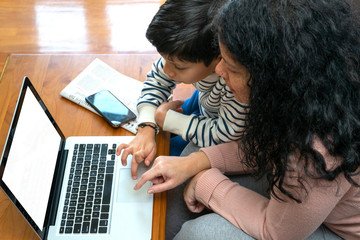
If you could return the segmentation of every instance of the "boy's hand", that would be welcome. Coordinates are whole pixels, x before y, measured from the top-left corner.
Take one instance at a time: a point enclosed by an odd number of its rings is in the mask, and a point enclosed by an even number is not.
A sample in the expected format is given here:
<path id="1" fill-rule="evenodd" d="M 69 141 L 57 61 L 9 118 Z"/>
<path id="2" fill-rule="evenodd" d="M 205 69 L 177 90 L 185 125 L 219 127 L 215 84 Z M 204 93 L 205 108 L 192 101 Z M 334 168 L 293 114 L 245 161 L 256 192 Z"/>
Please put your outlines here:
<path id="1" fill-rule="evenodd" d="M 156 155 L 156 147 L 155 134 L 155 130 L 149 127 L 139 128 L 137 134 L 133 140 L 128 144 L 121 144 L 117 149 L 116 153 L 119 157 L 123 149 L 123 153 L 121 157 L 121 161 L 123 166 L 127 166 L 127 159 L 128 155 L 132 155 L 131 168 L 131 174 L 133 179 L 137 179 L 137 169 L 139 164 L 143 161 L 145 161 L 145 166 L 149 166 L 151 162 L 152 162 Z"/>
<path id="2" fill-rule="evenodd" d="M 163 126 L 165 119 L 167 113 L 169 109 L 179 112 L 182 112 L 181 106 L 183 105 L 184 101 L 180 100 L 176 100 L 176 101 L 167 102 L 163 102 L 157 109 L 155 115 L 155 120 L 157 124 L 160 128 L 163 128 Z"/>

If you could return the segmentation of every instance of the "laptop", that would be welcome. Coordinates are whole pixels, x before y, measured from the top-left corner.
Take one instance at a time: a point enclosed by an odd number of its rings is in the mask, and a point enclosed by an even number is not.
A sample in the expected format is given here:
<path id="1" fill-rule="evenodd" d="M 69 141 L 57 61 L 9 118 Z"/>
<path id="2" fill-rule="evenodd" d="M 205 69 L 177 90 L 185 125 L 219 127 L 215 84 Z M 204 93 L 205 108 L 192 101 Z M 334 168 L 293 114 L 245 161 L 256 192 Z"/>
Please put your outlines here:
<path id="1" fill-rule="evenodd" d="M 138 191 L 133 190 L 136 181 L 132 180 L 130 171 L 131 155 L 126 166 L 122 166 L 120 158 L 115 155 L 116 147 L 122 143 L 127 143 L 132 140 L 133 136 L 96 136 L 70 137 L 66 139 L 29 79 L 25 77 L 22 85 L 2 155 L 0 169 L 0 186 L 41 239 L 136 239 L 151 239 L 153 202 L 153 196 L 146 192 L 151 182 Z M 147 167 L 143 166 L 138 169 L 141 175 Z"/>

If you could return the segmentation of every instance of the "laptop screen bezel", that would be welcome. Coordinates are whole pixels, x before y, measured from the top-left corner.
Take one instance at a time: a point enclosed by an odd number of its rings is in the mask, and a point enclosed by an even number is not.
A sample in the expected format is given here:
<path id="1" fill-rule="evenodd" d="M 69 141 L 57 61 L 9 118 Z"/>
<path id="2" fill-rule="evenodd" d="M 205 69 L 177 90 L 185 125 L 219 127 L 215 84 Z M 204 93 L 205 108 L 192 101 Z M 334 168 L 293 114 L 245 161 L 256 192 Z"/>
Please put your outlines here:
<path id="1" fill-rule="evenodd" d="M 9 198 L 19 211 L 24 217 L 41 239 L 45 239 L 46 237 L 49 221 L 50 223 L 50 217 L 55 214 L 51 212 L 56 210 L 53 204 L 57 205 L 59 199 L 53 199 L 58 197 L 61 186 L 61 183 L 59 187 L 59 176 L 62 177 L 62 173 L 64 170 L 65 164 L 61 162 L 63 158 L 61 157 L 62 151 L 64 147 L 65 138 L 63 134 L 34 87 L 31 82 L 29 78 L 24 77 L 23 83 L 20 92 L 17 102 L 8 134 L 4 147 L 3 153 L 1 158 L 0 171 L 0 186 Z M 46 213 L 44 221 L 44 225 L 43 229 L 40 229 L 35 222 L 21 204 L 16 197 L 11 191 L 3 180 L 3 176 L 10 149 L 12 143 L 19 118 L 21 109 L 24 101 L 25 95 L 28 90 L 31 91 L 39 103 L 57 131 L 61 138 L 56 165 L 53 177 Z"/>

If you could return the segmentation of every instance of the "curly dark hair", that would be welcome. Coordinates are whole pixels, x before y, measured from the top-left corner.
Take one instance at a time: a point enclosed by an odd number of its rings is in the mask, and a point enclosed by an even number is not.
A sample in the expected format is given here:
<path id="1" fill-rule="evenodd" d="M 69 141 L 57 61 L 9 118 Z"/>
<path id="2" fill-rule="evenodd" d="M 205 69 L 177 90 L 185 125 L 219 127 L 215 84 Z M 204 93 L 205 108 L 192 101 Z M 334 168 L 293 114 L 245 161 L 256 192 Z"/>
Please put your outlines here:
<path id="1" fill-rule="evenodd" d="M 360 158 L 359 154 L 360 144 L 360 29 L 359 21 L 345 0 L 231 0 L 222 8 L 216 19 L 215 26 L 219 32 L 219 41 L 224 44 L 237 62 L 245 66 L 252 76 L 248 83 L 250 87 L 250 107 L 245 135 L 240 146 L 244 152 L 246 164 L 258 168 L 258 177 L 267 174 L 271 191 L 276 196 L 273 188 L 277 188 L 283 193 L 298 202 L 302 201 L 284 188 L 283 182 L 291 154 L 297 152 L 303 161 L 307 173 L 310 165 L 316 169 L 316 177 L 332 181 L 342 172 L 351 184 L 359 186 L 352 178 L 359 173 Z M 319 138 L 332 156 L 341 156 L 342 161 L 336 169 L 327 170 L 323 156 L 313 148 L 314 137 Z"/>

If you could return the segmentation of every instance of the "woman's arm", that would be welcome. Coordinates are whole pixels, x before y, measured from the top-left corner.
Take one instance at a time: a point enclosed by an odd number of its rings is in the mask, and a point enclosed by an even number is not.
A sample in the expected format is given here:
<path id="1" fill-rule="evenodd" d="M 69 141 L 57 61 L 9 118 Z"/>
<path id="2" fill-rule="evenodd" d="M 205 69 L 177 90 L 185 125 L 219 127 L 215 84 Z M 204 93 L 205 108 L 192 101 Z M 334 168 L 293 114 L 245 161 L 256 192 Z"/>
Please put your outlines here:
<path id="1" fill-rule="evenodd" d="M 253 173 L 257 169 L 249 167 L 244 163 L 243 154 L 239 148 L 240 141 L 233 141 L 231 142 L 217 145 L 199 149 L 205 153 L 209 160 L 212 168 L 217 168 L 223 173 L 230 175 L 235 174 L 242 174 Z"/>
<path id="2" fill-rule="evenodd" d="M 148 180 L 155 184 L 148 189 L 148 193 L 156 193 L 165 191 L 176 187 L 184 182 L 191 177 L 195 175 L 199 172 L 206 169 L 210 169 L 210 163 L 207 157 L 204 153 L 200 151 L 191 154 L 185 157 L 179 157 L 161 156 L 155 159 L 154 164 L 151 169 L 144 173 L 141 177 L 137 183 L 134 188 L 136 190 L 140 189 Z"/>
<path id="3" fill-rule="evenodd" d="M 200 177 L 195 176 L 189 184 L 195 186 L 193 192 L 189 191 L 185 192 L 185 200 L 189 198 L 189 204 L 198 208 L 202 205 L 221 215 L 237 227 L 241 229 L 251 236 L 257 239 L 303 239 L 307 237 L 319 227 L 325 220 L 350 187 L 350 185 L 344 177 L 340 176 L 334 181 L 329 182 L 325 180 L 306 179 L 308 193 L 303 199 L 302 203 L 298 203 L 286 196 L 275 188 L 275 193 L 285 201 L 281 201 L 273 196 L 269 199 L 236 183 L 232 182 L 217 169 L 213 168 L 202 173 Z"/>

